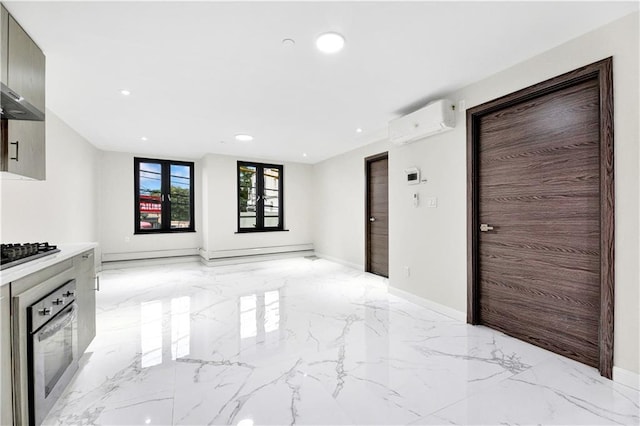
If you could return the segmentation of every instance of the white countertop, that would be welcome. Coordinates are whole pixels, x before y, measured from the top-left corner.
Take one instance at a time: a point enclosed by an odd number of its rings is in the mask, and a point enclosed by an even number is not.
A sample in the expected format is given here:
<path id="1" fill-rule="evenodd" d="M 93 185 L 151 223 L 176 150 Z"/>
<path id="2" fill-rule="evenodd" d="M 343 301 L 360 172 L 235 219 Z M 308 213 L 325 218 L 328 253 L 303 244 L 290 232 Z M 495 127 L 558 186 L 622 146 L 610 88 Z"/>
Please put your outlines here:
<path id="1" fill-rule="evenodd" d="M 31 261 L 0 271 L 0 287 L 4 285 L 33 273 L 37 272 L 45 268 L 73 257 L 89 249 L 97 247 L 97 243 L 89 242 L 91 243 L 84 243 L 62 244 L 57 245 L 61 251 L 57 253 L 50 255 Z"/>

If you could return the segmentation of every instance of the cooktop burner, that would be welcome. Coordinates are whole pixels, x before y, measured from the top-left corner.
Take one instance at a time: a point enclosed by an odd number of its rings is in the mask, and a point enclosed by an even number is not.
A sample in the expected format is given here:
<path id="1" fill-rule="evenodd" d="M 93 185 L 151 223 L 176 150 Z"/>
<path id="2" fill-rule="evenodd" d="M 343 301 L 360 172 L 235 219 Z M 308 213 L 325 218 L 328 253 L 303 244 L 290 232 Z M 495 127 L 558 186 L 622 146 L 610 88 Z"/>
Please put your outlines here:
<path id="1" fill-rule="evenodd" d="M 5 269 L 11 267 L 45 256 L 61 251 L 55 245 L 51 245 L 46 242 L 44 243 L 31 243 L 1 244 L 0 247 L 0 252 L 1 256 L 0 261 L 0 269 Z"/>

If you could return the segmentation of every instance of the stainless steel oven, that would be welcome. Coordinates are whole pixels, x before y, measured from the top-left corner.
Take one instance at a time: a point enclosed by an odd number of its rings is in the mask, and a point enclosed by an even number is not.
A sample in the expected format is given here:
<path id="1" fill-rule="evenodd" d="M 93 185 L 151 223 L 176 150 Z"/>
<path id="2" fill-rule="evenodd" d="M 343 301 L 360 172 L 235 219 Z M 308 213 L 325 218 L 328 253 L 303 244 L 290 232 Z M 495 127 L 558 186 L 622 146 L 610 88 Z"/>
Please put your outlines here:
<path id="1" fill-rule="evenodd" d="M 34 425 L 40 425 L 75 373 L 78 369 L 77 308 L 75 300 L 76 280 L 70 280 L 31 305 L 27 307 L 27 342 L 29 389 L 29 424 Z"/>

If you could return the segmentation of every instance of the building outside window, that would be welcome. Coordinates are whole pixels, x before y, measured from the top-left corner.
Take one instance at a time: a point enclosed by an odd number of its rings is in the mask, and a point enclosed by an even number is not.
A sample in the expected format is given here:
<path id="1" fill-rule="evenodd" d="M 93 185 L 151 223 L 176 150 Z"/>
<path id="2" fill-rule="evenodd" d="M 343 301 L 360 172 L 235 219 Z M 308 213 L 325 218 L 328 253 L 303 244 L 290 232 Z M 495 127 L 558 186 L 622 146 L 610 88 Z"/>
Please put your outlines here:
<path id="1" fill-rule="evenodd" d="M 283 230 L 283 165 L 278 165 L 239 161 L 237 170 L 238 178 L 238 232 L 274 231 Z"/>
<path id="2" fill-rule="evenodd" d="M 135 234 L 152 233 L 185 232 L 195 232 L 194 217 L 194 162 L 188 162 L 139 158 L 135 157 L 134 162 L 135 188 Z"/>

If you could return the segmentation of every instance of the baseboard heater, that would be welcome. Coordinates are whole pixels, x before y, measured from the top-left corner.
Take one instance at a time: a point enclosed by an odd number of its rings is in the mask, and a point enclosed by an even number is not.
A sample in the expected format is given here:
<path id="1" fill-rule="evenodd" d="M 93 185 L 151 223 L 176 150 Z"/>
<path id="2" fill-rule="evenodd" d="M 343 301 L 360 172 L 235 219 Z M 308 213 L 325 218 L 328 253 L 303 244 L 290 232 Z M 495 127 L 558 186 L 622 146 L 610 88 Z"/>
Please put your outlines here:
<path id="1" fill-rule="evenodd" d="M 250 248 L 208 251 L 198 248 L 178 249 L 114 253 L 102 253 L 102 263 L 115 262 L 166 259 L 184 260 L 190 258 L 194 260 L 200 259 L 204 264 L 218 264 L 233 260 L 244 261 L 291 256 L 301 256 L 313 254 L 313 243 L 303 244 Z"/>
<path id="2" fill-rule="evenodd" d="M 102 262 L 113 262 L 135 260 L 141 260 L 184 257 L 195 256 L 199 255 L 199 248 L 188 248 L 186 249 L 154 250 L 150 251 L 126 252 L 122 253 L 102 253 Z"/>
<path id="3" fill-rule="evenodd" d="M 224 250 L 207 251 L 201 249 L 200 253 L 203 263 L 208 264 L 218 264 L 230 261 L 238 261 L 259 260 L 271 258 L 309 255 L 313 253 L 314 249 L 313 244 L 302 244 L 278 246 Z"/>

